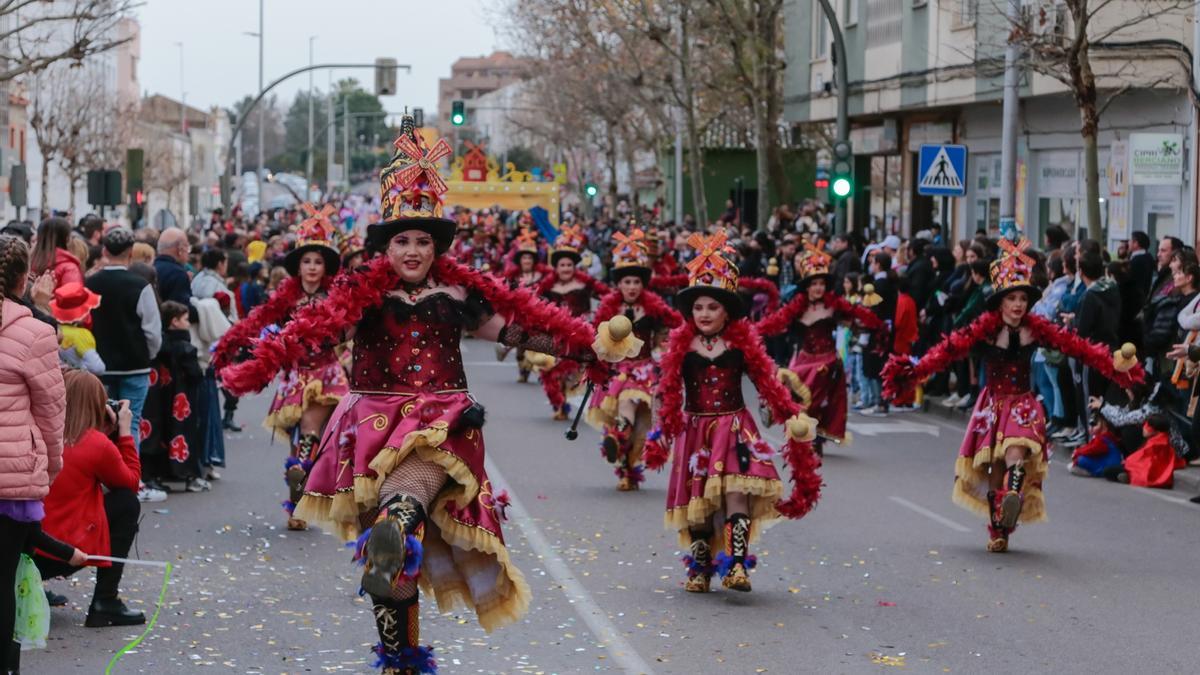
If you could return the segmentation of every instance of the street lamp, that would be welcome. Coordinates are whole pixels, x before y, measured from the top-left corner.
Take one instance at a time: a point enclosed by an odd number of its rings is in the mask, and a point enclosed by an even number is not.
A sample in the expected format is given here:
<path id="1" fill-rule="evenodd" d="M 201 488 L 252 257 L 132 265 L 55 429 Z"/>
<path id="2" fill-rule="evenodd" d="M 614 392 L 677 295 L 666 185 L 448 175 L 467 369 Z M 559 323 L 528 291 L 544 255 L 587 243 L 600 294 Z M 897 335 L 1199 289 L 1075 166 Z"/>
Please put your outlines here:
<path id="1" fill-rule="evenodd" d="M 312 152 L 312 148 L 314 141 L 314 110 L 313 87 L 313 71 L 309 70 L 308 120 L 308 151 L 306 152 L 305 171 L 306 186 L 308 186 L 312 184 L 313 163 Z M 309 37 L 309 62 L 310 68 L 313 64 L 313 45 L 318 36 L 313 35 Z M 305 195 L 307 200 L 310 188 L 306 187 Z"/>
<path id="2" fill-rule="evenodd" d="M 258 117 L 257 160 L 256 181 L 258 189 L 260 212 L 262 209 L 262 172 L 265 161 L 264 156 L 264 146 L 265 108 L 260 108 Z M 259 0 L 259 28 L 257 32 L 244 31 L 244 34 L 258 38 L 259 46 L 258 81 L 259 87 L 259 97 L 263 96 L 264 90 L 264 0 Z"/>

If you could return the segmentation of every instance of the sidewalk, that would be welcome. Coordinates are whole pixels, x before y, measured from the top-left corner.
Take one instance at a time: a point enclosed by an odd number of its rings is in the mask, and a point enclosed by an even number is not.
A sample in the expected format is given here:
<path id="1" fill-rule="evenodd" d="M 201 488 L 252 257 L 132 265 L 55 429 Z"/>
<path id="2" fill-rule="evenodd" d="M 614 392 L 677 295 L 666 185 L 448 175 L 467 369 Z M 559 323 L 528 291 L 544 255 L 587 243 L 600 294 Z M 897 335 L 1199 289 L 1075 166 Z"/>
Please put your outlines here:
<path id="1" fill-rule="evenodd" d="M 1174 473 L 1174 492 L 1187 499 L 1200 494 L 1200 462 L 1194 461 L 1191 465 Z M 940 399 L 927 399 L 924 414 L 929 414 L 963 424 L 965 431 L 965 426 L 969 413 L 940 406 Z"/>

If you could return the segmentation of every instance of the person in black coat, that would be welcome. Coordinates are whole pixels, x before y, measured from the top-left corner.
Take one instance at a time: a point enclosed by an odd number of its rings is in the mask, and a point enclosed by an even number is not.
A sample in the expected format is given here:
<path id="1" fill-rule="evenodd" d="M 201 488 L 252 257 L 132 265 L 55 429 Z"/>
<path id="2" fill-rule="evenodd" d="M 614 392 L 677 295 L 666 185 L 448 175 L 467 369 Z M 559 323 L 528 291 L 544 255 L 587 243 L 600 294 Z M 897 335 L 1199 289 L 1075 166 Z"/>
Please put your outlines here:
<path id="1" fill-rule="evenodd" d="M 909 241 L 909 248 L 911 260 L 904 275 L 908 281 L 908 293 L 913 299 L 918 308 L 924 308 L 935 288 L 936 274 L 928 255 L 929 247 L 927 240 L 917 238 Z"/>
<path id="2" fill-rule="evenodd" d="M 1150 240 L 1147 234 L 1141 231 L 1134 231 L 1128 242 L 1128 249 L 1130 253 L 1129 264 L 1129 273 L 1130 281 L 1144 299 L 1148 296 L 1155 277 L 1156 260 L 1150 249 Z"/>
<path id="3" fill-rule="evenodd" d="M 840 289 L 847 273 L 851 272 L 862 273 L 862 267 L 858 250 L 852 243 L 850 238 L 844 234 L 839 234 L 833 238 L 830 244 L 830 252 L 835 260 L 831 269 L 833 280 L 831 288 Z"/>

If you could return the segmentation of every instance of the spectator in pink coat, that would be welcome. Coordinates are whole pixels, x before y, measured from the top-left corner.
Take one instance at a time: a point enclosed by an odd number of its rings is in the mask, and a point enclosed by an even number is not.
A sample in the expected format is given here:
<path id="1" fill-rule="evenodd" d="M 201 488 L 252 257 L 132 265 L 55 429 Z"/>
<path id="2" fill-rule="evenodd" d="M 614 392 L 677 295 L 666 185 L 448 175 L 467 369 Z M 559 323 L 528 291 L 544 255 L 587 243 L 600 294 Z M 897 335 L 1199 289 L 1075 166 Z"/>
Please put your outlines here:
<path id="1" fill-rule="evenodd" d="M 17 672 L 20 646 L 12 641 L 15 616 L 15 577 L 20 554 L 31 543 L 39 541 L 40 523 L 44 516 L 42 501 L 48 494 L 50 484 L 62 467 L 63 438 L 65 411 L 65 388 L 58 361 L 58 345 L 54 328 L 33 317 L 29 309 L 15 301 L 24 293 L 29 269 L 29 252 L 25 242 L 14 236 L 0 236 L 0 543 L 0 644 L 4 645 L 5 672 Z"/>

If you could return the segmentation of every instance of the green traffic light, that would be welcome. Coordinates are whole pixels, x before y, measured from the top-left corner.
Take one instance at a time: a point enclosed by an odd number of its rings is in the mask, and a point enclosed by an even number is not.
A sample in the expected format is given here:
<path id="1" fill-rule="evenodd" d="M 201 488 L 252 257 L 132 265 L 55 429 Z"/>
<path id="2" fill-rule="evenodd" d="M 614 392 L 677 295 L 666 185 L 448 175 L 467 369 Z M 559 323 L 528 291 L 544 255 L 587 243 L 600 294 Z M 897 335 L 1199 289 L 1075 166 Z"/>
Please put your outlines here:
<path id="1" fill-rule="evenodd" d="M 465 116 L 461 114 L 456 114 L 452 116 L 452 124 L 456 126 L 460 126 L 464 124 L 465 120 Z"/>
<path id="2" fill-rule="evenodd" d="M 585 187 L 585 193 L 590 197 L 595 197 L 598 193 L 598 189 L 596 185 L 592 184 L 587 184 Z"/>
<path id="3" fill-rule="evenodd" d="M 845 198 L 851 193 L 852 187 L 850 180 L 844 177 L 839 177 L 834 180 L 832 184 L 832 191 L 835 196 L 841 198 Z"/>

